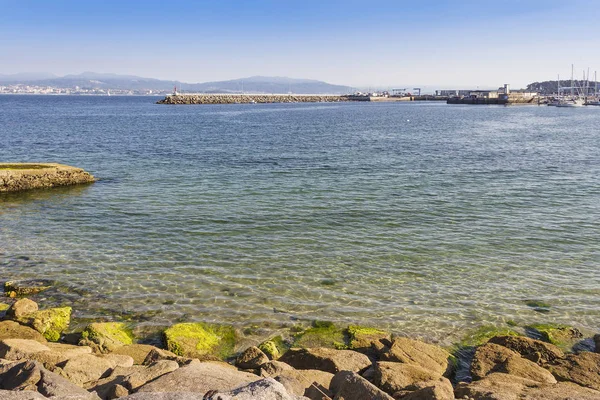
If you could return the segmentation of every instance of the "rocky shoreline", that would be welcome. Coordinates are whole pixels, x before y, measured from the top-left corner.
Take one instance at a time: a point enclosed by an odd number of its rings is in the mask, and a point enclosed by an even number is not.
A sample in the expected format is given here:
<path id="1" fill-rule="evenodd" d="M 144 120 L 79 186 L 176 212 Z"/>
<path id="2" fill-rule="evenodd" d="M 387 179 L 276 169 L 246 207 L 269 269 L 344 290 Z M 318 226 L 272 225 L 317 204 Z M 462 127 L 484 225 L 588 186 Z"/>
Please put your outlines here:
<path id="1" fill-rule="evenodd" d="M 0 163 L 0 192 L 9 192 L 33 189 L 47 188 L 95 182 L 95 178 L 92 175 L 80 168 L 54 163 Z"/>
<path id="2" fill-rule="evenodd" d="M 236 352 L 236 342 L 241 333 L 231 326 L 203 323 L 177 323 L 162 331 L 162 346 L 143 344 L 143 338 L 136 338 L 129 324 L 121 322 L 92 322 L 80 331 L 70 332 L 71 306 L 42 309 L 29 297 L 45 290 L 45 286 L 23 287 L 14 282 L 5 282 L 5 293 L 9 296 L 0 308 L 0 399 L 148 399 L 152 400 L 189 399 L 222 400 L 236 399 L 319 400 L 327 399 L 352 400 L 374 399 L 435 400 L 468 399 L 478 400 L 529 399 L 600 399 L 600 335 L 587 339 L 575 328 L 556 325 L 537 326 L 537 339 L 521 335 L 510 329 L 485 328 L 471 334 L 451 349 L 393 334 L 376 328 L 360 326 L 339 327 L 331 323 L 315 321 L 310 327 L 291 329 L 289 336 L 276 336 Z M 581 342 L 592 344 L 587 350 Z"/>

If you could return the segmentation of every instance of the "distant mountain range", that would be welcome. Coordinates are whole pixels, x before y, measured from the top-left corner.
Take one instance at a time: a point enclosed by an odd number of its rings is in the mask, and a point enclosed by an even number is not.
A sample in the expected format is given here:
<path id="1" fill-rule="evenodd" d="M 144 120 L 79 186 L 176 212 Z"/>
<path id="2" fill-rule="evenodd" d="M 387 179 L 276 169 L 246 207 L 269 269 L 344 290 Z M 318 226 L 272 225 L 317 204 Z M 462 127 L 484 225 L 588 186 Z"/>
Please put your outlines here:
<path id="1" fill-rule="evenodd" d="M 0 85 L 11 85 L 20 84 L 66 88 L 98 89 L 172 91 L 175 85 L 180 91 L 187 92 L 218 93 L 286 93 L 290 92 L 295 93 L 342 94 L 352 92 L 352 87 L 330 84 L 323 81 L 282 77 L 271 77 L 259 76 L 225 81 L 198 83 L 183 83 L 178 81 L 162 80 L 135 76 L 104 73 L 85 72 L 77 75 L 68 75 L 60 77 L 52 74 L 44 73 L 23 73 L 11 75 L 0 75 Z"/>

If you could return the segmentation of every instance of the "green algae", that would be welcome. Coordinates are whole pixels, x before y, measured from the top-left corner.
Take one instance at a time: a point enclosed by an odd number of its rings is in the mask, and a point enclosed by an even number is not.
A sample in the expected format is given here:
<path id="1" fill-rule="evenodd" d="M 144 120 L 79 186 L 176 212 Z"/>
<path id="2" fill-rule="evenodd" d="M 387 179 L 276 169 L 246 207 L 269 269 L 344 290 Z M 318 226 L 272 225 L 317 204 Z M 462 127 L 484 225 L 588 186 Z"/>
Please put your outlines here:
<path id="1" fill-rule="evenodd" d="M 42 334 L 48 341 L 58 341 L 63 331 L 67 329 L 70 323 L 72 308 L 67 306 L 67 307 L 52 308 L 43 310 L 40 310 L 15 319 L 18 322 L 22 323 L 31 327 Z"/>
<path id="2" fill-rule="evenodd" d="M 133 344 L 134 338 L 132 330 L 126 323 L 120 322 L 99 322 L 88 325 L 81 334 L 82 340 L 81 344 L 94 345 L 104 352 L 111 351 L 117 347 L 125 345 Z"/>
<path id="3" fill-rule="evenodd" d="M 377 328 L 357 325 L 350 325 L 346 330 L 348 340 L 348 348 L 353 349 L 361 349 L 370 348 L 373 342 L 383 339 L 390 339 L 392 335 L 388 332 Z"/>
<path id="4" fill-rule="evenodd" d="M 296 334 L 293 341 L 293 347 L 310 348 L 321 347 L 339 349 L 348 349 L 348 339 L 346 330 L 335 326 L 332 322 L 326 321 L 314 321 L 311 327 L 303 331 Z"/>
<path id="5" fill-rule="evenodd" d="M 285 342 L 281 336 L 277 336 L 259 344 L 258 348 L 266 354 L 270 360 L 275 360 L 282 356 L 288 349 L 289 347 Z"/>
<path id="6" fill-rule="evenodd" d="M 46 169 L 51 167 L 47 165 L 35 164 L 0 164 L 0 170 L 16 170 L 37 169 Z"/>
<path id="7" fill-rule="evenodd" d="M 167 349 L 181 356 L 195 357 L 209 355 L 213 355 L 221 358 L 225 358 L 233 354 L 236 340 L 236 336 L 235 329 L 231 326 L 203 323 L 180 323 L 172 326 L 164 331 L 163 338 Z"/>
<path id="8" fill-rule="evenodd" d="M 0 312 L 2 312 L 8 310 L 10 307 L 10 305 L 5 303 L 0 303 Z"/>
<path id="9" fill-rule="evenodd" d="M 455 345 L 455 348 L 461 348 L 478 346 L 483 344 L 493 337 L 498 336 L 521 336 L 518 332 L 510 328 L 495 326 L 497 325 L 484 325 L 468 333 L 464 336 L 460 342 Z"/>
<path id="10" fill-rule="evenodd" d="M 546 324 L 534 324 L 526 326 L 526 329 L 533 333 L 533 336 L 539 336 L 540 340 L 553 344 L 562 348 L 567 348 L 571 345 L 578 339 L 582 338 L 583 334 L 577 329 L 567 325 L 548 323 Z"/>

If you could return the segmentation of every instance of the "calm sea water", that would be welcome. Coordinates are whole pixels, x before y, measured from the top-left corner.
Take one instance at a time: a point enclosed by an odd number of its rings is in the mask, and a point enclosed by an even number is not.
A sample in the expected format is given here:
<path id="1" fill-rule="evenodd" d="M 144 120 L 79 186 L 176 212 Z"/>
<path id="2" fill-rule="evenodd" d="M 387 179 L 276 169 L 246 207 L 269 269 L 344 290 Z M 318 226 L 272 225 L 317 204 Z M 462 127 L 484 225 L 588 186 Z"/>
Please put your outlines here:
<path id="1" fill-rule="evenodd" d="M 79 319 L 107 316 L 140 321 L 140 326 L 167 324 L 176 321 L 217 321 L 244 327 L 257 324 L 273 327 L 317 319 L 378 325 L 406 334 L 450 341 L 466 329 L 513 320 L 520 324 L 554 321 L 596 331 L 600 321 L 600 108 L 562 109 L 547 107 L 450 106 L 437 103 L 383 104 L 308 104 L 169 106 L 155 105 L 155 97 L 78 97 L 0 96 L 0 161 L 54 161 L 86 168 L 100 180 L 94 185 L 0 195 L 0 278 L 5 279 L 48 278 L 56 287 L 37 298 L 47 304 L 72 304 Z M 524 304 L 532 298 L 550 303 L 550 312 L 542 314 Z"/>

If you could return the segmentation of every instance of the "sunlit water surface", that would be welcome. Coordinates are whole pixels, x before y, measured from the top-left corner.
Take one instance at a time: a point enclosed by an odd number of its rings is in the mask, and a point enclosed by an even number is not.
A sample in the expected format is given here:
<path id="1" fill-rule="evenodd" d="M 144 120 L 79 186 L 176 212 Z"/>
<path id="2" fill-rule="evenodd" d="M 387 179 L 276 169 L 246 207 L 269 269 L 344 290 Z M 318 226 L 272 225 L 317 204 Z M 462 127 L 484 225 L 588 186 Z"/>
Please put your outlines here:
<path id="1" fill-rule="evenodd" d="M 596 331 L 600 317 L 600 107 L 576 109 L 545 107 L 450 106 L 438 103 L 382 104 L 303 104 L 174 106 L 156 105 L 153 97 L 78 97 L 0 96 L 0 161 L 54 161 L 86 168 L 100 180 L 94 185 L 0 195 L 0 279 L 46 278 L 54 281 L 54 288 L 36 298 L 46 304 L 72 304 L 78 319 L 105 317 L 138 321 L 141 326 L 159 326 L 178 321 L 210 321 L 236 324 L 241 328 L 256 324 L 272 328 L 317 319 L 378 325 L 405 334 L 450 341 L 469 329 L 485 324 L 561 322 Z M 533 298 L 550 304 L 550 312 L 541 314 L 525 304 Z"/>

